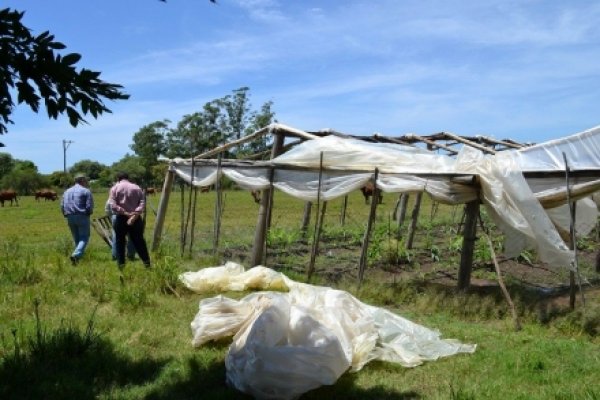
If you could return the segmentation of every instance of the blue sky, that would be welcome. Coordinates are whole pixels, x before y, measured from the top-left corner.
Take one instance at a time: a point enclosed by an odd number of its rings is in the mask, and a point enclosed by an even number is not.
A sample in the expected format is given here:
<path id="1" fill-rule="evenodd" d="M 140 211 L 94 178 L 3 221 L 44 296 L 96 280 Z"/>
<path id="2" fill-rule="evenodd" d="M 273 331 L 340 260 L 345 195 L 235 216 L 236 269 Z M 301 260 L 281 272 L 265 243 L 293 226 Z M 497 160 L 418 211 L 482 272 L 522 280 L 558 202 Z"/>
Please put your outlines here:
<path id="1" fill-rule="evenodd" d="M 84 158 L 110 165 L 130 151 L 131 137 L 139 128 L 157 120 L 170 119 L 175 124 L 184 115 L 200 110 L 206 102 L 223 96 L 242 86 L 249 86 L 254 109 L 271 100 L 279 122 L 304 130 L 330 128 L 346 133 L 399 135 L 408 133 L 429 134 L 445 131 L 463 135 L 486 135 L 499 139 L 509 138 L 525 142 L 540 142 L 572 134 L 600 124 L 600 1 L 540 1 L 317 0 L 218 0 L 216 5 L 206 0 L 128 0 L 76 1 L 7 0 L 1 6 L 26 11 L 24 22 L 37 34 L 49 29 L 71 51 L 84 55 L 79 65 L 101 72 L 106 81 L 122 84 L 131 97 L 128 101 L 107 103 L 114 113 L 88 119 L 89 125 L 71 128 L 66 118 L 50 121 L 43 110 L 37 115 L 24 106 L 18 106 L 8 133 L 0 138 L 7 147 L 0 149 L 18 159 L 32 160 L 43 174 L 63 169 L 62 139 L 74 141 L 67 150 L 67 167 Z"/>

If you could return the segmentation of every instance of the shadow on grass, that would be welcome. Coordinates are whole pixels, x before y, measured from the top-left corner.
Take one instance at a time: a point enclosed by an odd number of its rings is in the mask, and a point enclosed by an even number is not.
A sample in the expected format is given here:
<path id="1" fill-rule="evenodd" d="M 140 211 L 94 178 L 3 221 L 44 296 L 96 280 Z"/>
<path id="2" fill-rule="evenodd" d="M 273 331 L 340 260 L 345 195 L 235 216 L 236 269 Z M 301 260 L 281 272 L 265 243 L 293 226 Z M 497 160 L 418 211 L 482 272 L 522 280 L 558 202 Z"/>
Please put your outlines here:
<path id="1" fill-rule="evenodd" d="M 252 396 L 247 396 L 239 392 L 235 389 L 226 385 L 226 369 L 223 361 L 217 362 L 213 362 L 208 365 L 203 365 L 196 359 L 191 357 L 186 360 L 186 375 L 175 381 L 164 384 L 147 394 L 143 399 L 152 400 L 203 399 L 203 400 L 222 399 L 252 399 Z"/>
<path id="2" fill-rule="evenodd" d="M 61 328 L 49 335 L 38 336 L 36 340 L 30 340 L 26 349 L 20 349 L 17 343 L 14 353 L 4 357 L 0 366 L 0 399 L 96 399 L 99 395 L 126 387 L 145 384 L 154 381 L 167 361 L 146 360 L 134 361 L 118 353 L 111 342 L 98 336 L 91 337 L 71 328 Z"/>
<path id="3" fill-rule="evenodd" d="M 307 393 L 300 398 L 303 400 L 322 399 L 333 400 L 342 399 L 347 400 L 357 399 L 390 400 L 414 400 L 424 398 L 418 393 L 411 390 L 401 392 L 392 390 L 379 386 L 368 388 L 361 388 L 357 386 L 355 382 L 359 373 L 346 373 L 340 377 L 334 385 L 321 387 L 313 390 Z M 380 363 L 374 362 L 365 368 L 376 369 L 379 367 Z"/>
<path id="4" fill-rule="evenodd" d="M 240 392 L 226 384 L 226 370 L 224 362 L 214 363 L 208 366 L 202 366 L 195 358 L 188 358 L 187 363 L 187 370 L 189 374 L 178 381 L 162 386 L 143 398 L 151 400 L 184 399 L 193 399 L 200 398 L 204 400 L 229 399 L 252 399 L 253 397 Z M 355 383 L 357 375 L 346 373 L 333 385 L 320 387 L 304 394 L 299 398 L 300 400 L 317 399 L 325 399 L 329 400 L 338 399 L 374 399 L 381 400 L 422 399 L 420 395 L 412 391 L 400 393 L 379 387 L 365 389 L 357 387 Z"/>

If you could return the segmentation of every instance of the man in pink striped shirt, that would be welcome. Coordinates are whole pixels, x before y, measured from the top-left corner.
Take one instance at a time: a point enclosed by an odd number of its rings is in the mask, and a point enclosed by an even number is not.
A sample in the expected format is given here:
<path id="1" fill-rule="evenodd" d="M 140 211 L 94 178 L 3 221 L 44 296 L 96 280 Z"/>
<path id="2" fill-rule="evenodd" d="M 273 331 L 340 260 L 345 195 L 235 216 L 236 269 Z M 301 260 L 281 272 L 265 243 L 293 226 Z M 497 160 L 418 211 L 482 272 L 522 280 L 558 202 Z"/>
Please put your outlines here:
<path id="1" fill-rule="evenodd" d="M 123 269 L 125 265 L 125 248 L 126 238 L 128 234 L 134 246 L 136 251 L 147 268 L 151 266 L 150 259 L 146 243 L 144 237 L 144 224 L 141 217 L 145 207 L 145 196 L 141 188 L 137 185 L 129 181 L 128 173 L 120 172 L 117 176 L 117 183 L 110 189 L 109 200 L 110 206 L 113 212 L 116 216 L 113 227 L 115 231 L 115 242 L 117 263 L 120 269 Z"/>

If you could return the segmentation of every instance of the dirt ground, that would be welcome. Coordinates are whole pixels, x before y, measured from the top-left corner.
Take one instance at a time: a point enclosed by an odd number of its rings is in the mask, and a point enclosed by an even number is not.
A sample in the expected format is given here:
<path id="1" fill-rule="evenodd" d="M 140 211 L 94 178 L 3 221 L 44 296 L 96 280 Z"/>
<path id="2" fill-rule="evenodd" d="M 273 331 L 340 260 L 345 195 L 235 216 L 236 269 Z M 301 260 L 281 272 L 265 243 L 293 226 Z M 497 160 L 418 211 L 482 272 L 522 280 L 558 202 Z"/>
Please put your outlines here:
<path id="1" fill-rule="evenodd" d="M 504 259 L 498 255 L 498 262 L 504 282 L 513 292 L 526 293 L 526 297 L 538 307 L 564 311 L 570 307 L 570 272 L 563 268 L 552 268 L 542 263 L 520 259 Z M 445 256 L 440 254 L 440 260 L 433 261 L 430 252 L 416 250 L 410 262 L 389 263 L 381 260 L 369 263 L 365 276 L 379 282 L 392 282 L 418 280 L 420 285 L 435 287 L 445 291 L 456 291 L 458 271 L 458 255 L 452 255 L 452 261 L 444 260 Z M 334 287 L 341 278 L 358 280 L 358 264 L 360 257 L 360 248 L 356 246 L 340 246 L 325 242 L 320 248 L 315 263 L 315 274 L 320 275 Z M 311 248 L 304 243 L 297 243 L 292 246 L 267 250 L 268 265 L 276 269 L 292 269 L 300 273 L 305 273 L 309 261 Z M 584 296 L 589 300 L 597 302 L 600 298 L 600 273 L 596 271 L 597 247 L 578 251 L 577 256 Z M 482 294 L 501 295 L 501 290 L 493 261 L 485 262 L 474 260 L 469 291 Z M 576 291 L 576 305 L 581 302 L 580 292 Z M 575 273 L 575 289 L 579 287 L 579 281 Z"/>

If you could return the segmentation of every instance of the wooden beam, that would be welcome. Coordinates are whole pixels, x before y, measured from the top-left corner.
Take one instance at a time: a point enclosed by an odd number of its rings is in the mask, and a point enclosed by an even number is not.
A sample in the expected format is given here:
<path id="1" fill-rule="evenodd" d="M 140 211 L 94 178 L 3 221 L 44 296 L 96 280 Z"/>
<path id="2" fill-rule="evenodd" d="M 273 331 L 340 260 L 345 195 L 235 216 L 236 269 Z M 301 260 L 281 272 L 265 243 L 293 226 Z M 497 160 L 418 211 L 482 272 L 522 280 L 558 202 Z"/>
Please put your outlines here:
<path id="1" fill-rule="evenodd" d="M 255 233 L 251 262 L 251 266 L 261 265 L 264 261 L 266 236 L 270 211 L 269 209 L 272 207 L 271 195 L 272 191 L 272 185 L 275 171 L 272 167 L 269 172 L 269 178 L 271 185 L 266 189 L 262 190 L 262 194 Z M 272 158 L 275 158 L 281 151 L 285 137 L 283 134 L 276 134 L 272 149 Z"/>
<path id="2" fill-rule="evenodd" d="M 487 147 L 478 144 L 472 141 L 463 138 L 457 135 L 451 134 L 453 133 L 444 132 L 444 135 L 456 141 L 464 144 L 478 149 L 486 153 L 491 154 L 496 154 L 496 151 Z"/>
<path id="3" fill-rule="evenodd" d="M 477 221 L 479 213 L 480 203 L 479 198 L 466 204 L 465 215 L 465 220 L 463 234 L 463 241 L 460 264 L 458 274 L 458 290 L 465 291 L 469 288 L 471 276 L 475 243 L 476 239 Z"/>
<path id="4" fill-rule="evenodd" d="M 203 153 L 194 157 L 194 159 L 198 159 L 207 158 L 224 151 L 228 149 L 253 140 L 259 137 L 270 133 L 277 134 L 277 138 L 287 132 L 290 133 L 294 136 L 299 136 L 305 139 L 314 139 L 318 137 L 305 132 L 284 126 L 280 124 L 272 124 L 253 133 Z"/>
<path id="5" fill-rule="evenodd" d="M 304 205 L 304 209 L 302 221 L 301 226 L 301 234 L 303 238 L 306 238 L 306 236 L 311 217 L 312 203 L 313 202 L 307 201 L 306 201 Z"/>
<path id="6" fill-rule="evenodd" d="M 438 144 L 438 143 L 434 141 L 419 135 L 413 134 L 409 134 L 411 135 L 406 135 L 407 137 L 411 137 L 423 142 L 430 146 L 435 146 L 435 147 L 443 149 L 454 155 L 458 154 L 458 151 L 448 146 L 442 144 Z"/>
<path id="7" fill-rule="evenodd" d="M 502 145 L 509 148 L 519 149 L 527 146 L 518 143 L 499 140 L 485 136 L 478 136 L 480 139 L 490 143 L 495 144 Z"/>
<path id="8" fill-rule="evenodd" d="M 152 251 L 156 251 L 160 243 L 165 218 L 170 196 L 172 190 L 174 179 L 175 173 L 174 169 L 170 166 L 166 174 L 162 190 L 153 232 Z"/>
<path id="9" fill-rule="evenodd" d="M 409 227 L 408 237 L 406 243 L 406 249 L 412 249 L 413 247 L 414 236 L 416 231 L 418 219 L 419 214 L 421 205 L 423 192 L 418 192 L 416 195 L 415 202 L 411 218 L 411 223 Z"/>
<path id="10" fill-rule="evenodd" d="M 312 245 L 310 261 L 307 270 L 307 278 L 310 282 L 310 280 L 314 271 L 315 262 L 318 249 L 318 245 L 320 237 L 320 232 L 322 225 L 322 220 L 320 215 L 324 215 L 324 211 L 322 210 L 326 208 L 326 203 L 325 201 L 322 207 L 321 213 L 318 212 L 321 206 L 320 202 L 320 198 L 322 182 L 323 158 L 323 153 L 321 150 L 320 155 L 320 166 L 318 180 L 316 209 L 317 215 L 317 219 L 315 222 L 315 229 L 313 235 L 313 241 Z"/>
<path id="11" fill-rule="evenodd" d="M 373 181 L 373 193 L 371 197 L 371 203 L 369 217 L 363 240 L 360 259 L 358 275 L 359 279 L 359 287 L 362 283 L 365 272 L 367 265 L 367 255 L 370 239 L 373 224 L 374 224 L 376 213 L 376 209 L 379 202 L 379 190 L 376 186 L 379 172 L 376 167 L 374 174 Z"/>

